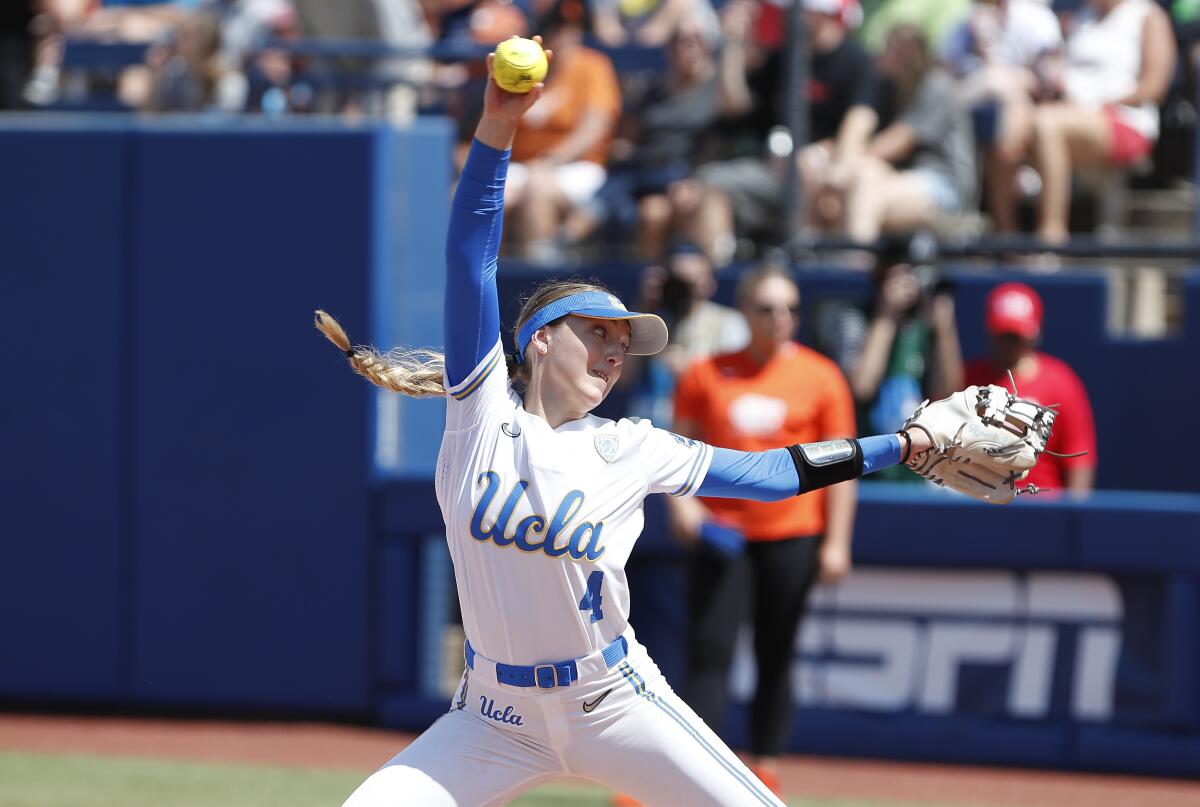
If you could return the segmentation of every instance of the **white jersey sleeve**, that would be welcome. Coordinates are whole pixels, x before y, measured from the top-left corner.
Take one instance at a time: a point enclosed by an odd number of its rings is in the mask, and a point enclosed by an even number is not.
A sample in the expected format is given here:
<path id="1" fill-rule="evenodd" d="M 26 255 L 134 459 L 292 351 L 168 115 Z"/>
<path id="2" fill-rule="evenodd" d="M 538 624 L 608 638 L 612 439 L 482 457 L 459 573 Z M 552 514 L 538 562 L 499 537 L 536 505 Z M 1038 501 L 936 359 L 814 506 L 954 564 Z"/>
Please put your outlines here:
<path id="1" fill-rule="evenodd" d="M 674 496 L 682 497 L 694 495 L 707 473 L 712 457 L 712 448 L 705 443 L 654 427 L 649 420 L 630 419 L 621 422 L 629 425 L 639 448 L 638 453 L 649 493 L 664 493 Z"/>
<path id="2" fill-rule="evenodd" d="M 497 340 L 495 345 L 461 383 L 447 389 L 446 431 L 451 432 L 463 431 L 476 425 L 484 419 L 489 411 L 510 412 L 516 399 L 509 378 L 501 341 Z"/>

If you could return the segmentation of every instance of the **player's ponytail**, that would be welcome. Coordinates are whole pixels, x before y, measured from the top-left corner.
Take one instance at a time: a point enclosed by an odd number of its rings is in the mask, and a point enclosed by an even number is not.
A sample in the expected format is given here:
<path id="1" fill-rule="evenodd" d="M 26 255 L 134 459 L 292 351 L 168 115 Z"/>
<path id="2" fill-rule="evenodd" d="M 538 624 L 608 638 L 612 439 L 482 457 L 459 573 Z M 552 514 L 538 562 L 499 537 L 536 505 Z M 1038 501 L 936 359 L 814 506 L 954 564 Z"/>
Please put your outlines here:
<path id="1" fill-rule="evenodd" d="M 338 322 L 326 312 L 317 309 L 314 322 L 316 328 L 344 353 L 355 371 L 377 386 L 416 398 L 427 397 L 443 397 L 446 392 L 444 381 L 444 354 L 428 349 L 397 349 L 384 354 L 369 346 L 352 346 L 348 337 Z"/>
<path id="2" fill-rule="evenodd" d="M 445 358 L 442 353 L 428 349 L 396 349 L 383 354 L 372 346 L 353 346 L 345 332 L 334 318 L 322 310 L 316 310 L 314 323 L 317 329 L 345 354 L 354 370 L 375 385 L 416 398 L 445 396 Z M 523 300 L 514 331 L 519 331 L 520 327 L 539 310 L 551 302 L 580 292 L 591 291 L 612 292 L 596 281 L 550 279 L 540 284 Z M 529 378 L 528 363 L 517 362 L 517 355 L 505 352 L 505 358 L 509 377 L 514 389 L 523 394 Z M 547 324 L 554 325 L 566 316 Z"/>

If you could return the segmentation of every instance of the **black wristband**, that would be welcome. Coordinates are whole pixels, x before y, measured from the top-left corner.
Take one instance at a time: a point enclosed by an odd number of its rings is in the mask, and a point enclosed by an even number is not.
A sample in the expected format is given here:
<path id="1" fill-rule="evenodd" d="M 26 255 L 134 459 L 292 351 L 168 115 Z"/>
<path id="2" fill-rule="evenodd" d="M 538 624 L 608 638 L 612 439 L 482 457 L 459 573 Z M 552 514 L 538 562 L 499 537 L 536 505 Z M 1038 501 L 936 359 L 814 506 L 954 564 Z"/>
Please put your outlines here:
<path id="1" fill-rule="evenodd" d="M 352 358 L 355 356 L 355 351 L 352 349 L 347 349 L 344 352 L 347 358 Z"/>
<path id="2" fill-rule="evenodd" d="M 787 447 L 795 465 L 799 479 L 798 495 L 841 482 L 862 477 L 864 462 L 861 446 L 856 439 L 840 439 L 806 444 L 794 444 Z"/>
<path id="3" fill-rule="evenodd" d="M 902 452 L 901 461 L 900 459 L 901 464 L 906 464 L 911 456 L 912 448 L 912 441 L 906 430 L 904 431 L 897 432 L 898 436 L 903 437 L 905 441 L 905 446 Z"/>

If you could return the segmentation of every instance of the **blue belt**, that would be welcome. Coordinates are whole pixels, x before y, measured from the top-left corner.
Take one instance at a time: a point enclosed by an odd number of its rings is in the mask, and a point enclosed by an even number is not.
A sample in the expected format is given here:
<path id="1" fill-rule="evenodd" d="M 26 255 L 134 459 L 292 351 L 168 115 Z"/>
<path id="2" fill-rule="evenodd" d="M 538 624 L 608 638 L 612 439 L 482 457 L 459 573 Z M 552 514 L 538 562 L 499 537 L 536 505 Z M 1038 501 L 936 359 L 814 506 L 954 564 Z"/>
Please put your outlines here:
<path id="1" fill-rule="evenodd" d="M 512 686 L 545 688 L 565 687 L 579 679 L 579 675 L 576 660 L 572 660 L 534 665 L 513 665 L 495 662 L 497 681 Z M 623 636 L 619 636 L 603 649 L 602 655 L 607 667 L 612 668 L 626 657 L 628 650 L 628 642 Z M 476 653 L 467 639 L 464 650 L 466 665 L 474 670 Z"/>

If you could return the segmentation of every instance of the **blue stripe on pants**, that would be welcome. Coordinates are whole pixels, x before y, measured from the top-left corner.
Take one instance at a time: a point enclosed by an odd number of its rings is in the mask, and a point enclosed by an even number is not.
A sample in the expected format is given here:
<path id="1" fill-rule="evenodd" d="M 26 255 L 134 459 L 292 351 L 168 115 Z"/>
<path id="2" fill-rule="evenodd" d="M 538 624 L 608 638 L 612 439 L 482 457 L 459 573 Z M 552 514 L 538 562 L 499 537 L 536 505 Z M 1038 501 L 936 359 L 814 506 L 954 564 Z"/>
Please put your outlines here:
<path id="1" fill-rule="evenodd" d="M 729 772 L 735 776 L 759 802 L 770 807 L 776 807 L 777 801 L 772 797 L 765 796 L 745 774 L 724 757 L 692 726 L 689 721 L 669 704 L 660 699 L 653 693 L 646 690 L 644 681 L 627 662 L 623 662 L 618 668 L 634 689 L 635 693 L 653 703 L 682 727 L 716 760 Z"/>

